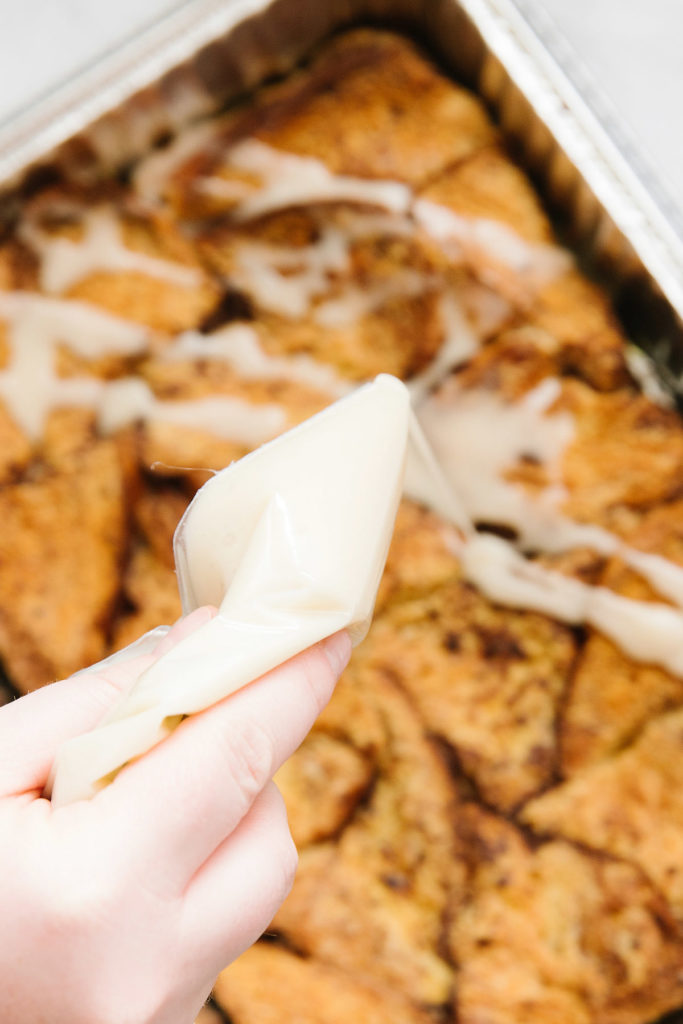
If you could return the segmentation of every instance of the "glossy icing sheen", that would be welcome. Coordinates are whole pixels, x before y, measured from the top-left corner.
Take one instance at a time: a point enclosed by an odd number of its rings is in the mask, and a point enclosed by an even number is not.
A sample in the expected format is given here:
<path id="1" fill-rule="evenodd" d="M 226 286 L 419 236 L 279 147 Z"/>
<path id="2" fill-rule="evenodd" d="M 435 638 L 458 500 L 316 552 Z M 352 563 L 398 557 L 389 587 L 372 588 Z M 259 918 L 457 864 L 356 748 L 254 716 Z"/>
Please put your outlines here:
<path id="1" fill-rule="evenodd" d="M 178 527 L 175 540 L 176 565 L 185 613 L 205 603 L 218 605 L 218 615 L 172 649 L 141 675 L 134 687 L 97 730 L 66 742 L 58 753 L 53 774 L 52 801 L 58 805 L 91 796 L 124 764 L 148 750 L 185 716 L 209 706 L 318 641 L 345 627 L 357 643 L 367 632 L 401 494 L 411 407 L 407 388 L 395 378 L 384 375 L 216 475 L 197 494 Z"/>

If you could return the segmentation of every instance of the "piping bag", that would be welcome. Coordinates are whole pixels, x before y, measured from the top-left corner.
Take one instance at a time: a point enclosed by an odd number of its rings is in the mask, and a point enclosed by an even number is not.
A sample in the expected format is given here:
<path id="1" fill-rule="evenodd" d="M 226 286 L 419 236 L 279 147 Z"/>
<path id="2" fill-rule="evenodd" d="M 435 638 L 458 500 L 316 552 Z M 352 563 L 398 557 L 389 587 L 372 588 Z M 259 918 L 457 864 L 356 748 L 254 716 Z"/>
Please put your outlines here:
<path id="1" fill-rule="evenodd" d="M 218 606 L 218 614 L 167 652 L 141 674 L 127 694 L 95 729 L 67 741 L 59 748 L 51 774 L 51 800 L 56 806 L 91 797 L 108 784 L 126 763 L 143 754 L 172 731 L 184 717 L 207 708 L 312 645 L 345 627 L 356 645 L 368 631 L 402 490 L 411 413 L 408 390 L 398 379 L 383 375 L 218 473 L 199 490 L 176 529 L 173 549 L 184 615 L 205 604 Z"/>

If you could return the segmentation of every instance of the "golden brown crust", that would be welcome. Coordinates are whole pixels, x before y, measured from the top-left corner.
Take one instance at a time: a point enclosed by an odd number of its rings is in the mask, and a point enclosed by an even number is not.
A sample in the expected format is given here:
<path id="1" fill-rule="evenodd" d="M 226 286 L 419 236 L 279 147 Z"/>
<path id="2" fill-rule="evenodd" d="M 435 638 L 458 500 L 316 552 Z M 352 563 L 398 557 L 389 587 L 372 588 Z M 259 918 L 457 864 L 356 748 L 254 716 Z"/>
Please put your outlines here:
<path id="1" fill-rule="evenodd" d="M 175 572 L 148 547 L 139 547 L 134 552 L 124 575 L 124 593 L 133 610 L 120 618 L 114 625 L 113 638 L 113 650 L 125 647 L 147 631 L 161 624 L 172 624 L 182 613 Z"/>
<path id="2" fill-rule="evenodd" d="M 136 502 L 134 511 L 136 524 L 157 558 L 169 569 L 175 569 L 173 553 L 173 538 L 177 526 L 188 505 L 188 498 L 179 489 L 164 485 L 155 487 L 148 486 L 140 494 Z"/>
<path id="3" fill-rule="evenodd" d="M 12 701 L 15 695 L 8 685 L 6 685 L 4 681 L 0 683 L 0 707 Z"/>
<path id="4" fill-rule="evenodd" d="M 37 286 L 39 263 L 34 253 L 16 238 L 10 237 L 0 245 L 0 290 L 4 291 L 23 290 L 34 290 Z"/>
<path id="5" fill-rule="evenodd" d="M 311 387 L 281 378 L 244 378 L 227 362 L 207 359 L 167 361 L 152 359 L 140 366 L 140 374 L 149 384 L 156 396 L 163 401 L 184 401 L 219 396 L 238 398 L 250 405 L 261 406 L 272 404 L 282 407 L 286 412 L 291 423 L 299 422 L 324 408 L 330 401 L 330 397 Z"/>
<path id="6" fill-rule="evenodd" d="M 412 501 L 405 499 L 400 504 L 385 568 L 381 582 L 376 605 L 377 614 L 387 605 L 429 593 L 459 575 L 459 561 L 455 553 L 456 530 L 428 510 Z"/>
<path id="7" fill-rule="evenodd" d="M 576 655 L 572 632 L 541 615 L 498 609 L 461 579 L 455 579 L 426 597 L 397 604 L 380 616 L 359 654 L 361 670 L 380 671 L 396 681 L 410 695 L 428 731 L 446 740 L 454 748 L 463 771 L 473 781 L 485 802 L 508 812 L 551 781 L 555 767 L 557 710 Z"/>
<path id="8" fill-rule="evenodd" d="M 458 964 L 457 1019 L 464 1024 L 629 1024 L 652 1020 L 678 1003 L 682 993 L 682 958 L 679 938 L 661 898 L 634 866 L 587 852 L 559 840 L 531 848 L 514 826 L 472 805 L 462 810 L 459 820 L 461 838 L 473 863 L 467 897 L 454 916 L 450 934 L 451 949 Z"/>
<path id="9" fill-rule="evenodd" d="M 276 774 L 275 781 L 283 796 L 287 808 L 290 831 L 298 849 L 334 836 L 347 822 L 373 781 L 373 762 L 349 744 L 318 729 L 313 732 Z"/>
<path id="10" fill-rule="evenodd" d="M 677 710 L 650 721 L 633 745 L 610 759 L 585 768 L 564 784 L 531 802 L 522 812 L 522 819 L 539 832 L 562 835 L 593 848 L 623 858 L 636 865 L 651 879 L 668 901 L 679 922 L 683 924 L 683 798 L 680 781 L 683 764 L 683 711 Z"/>
<path id="11" fill-rule="evenodd" d="M 218 299 L 217 287 L 204 270 L 192 245 L 186 241 L 172 219 L 157 211 L 144 210 L 129 202 L 125 193 L 106 198 L 82 196 L 68 188 L 48 191 L 33 202 L 26 212 L 32 231 L 51 242 L 62 240 L 76 242 L 84 240 L 89 217 L 99 214 L 109 218 L 125 249 L 167 263 L 172 271 L 190 271 L 187 280 L 170 280 L 156 274 L 124 266 L 116 269 L 99 267 L 94 256 L 92 270 L 83 274 L 57 293 L 65 297 L 84 301 L 120 317 L 159 331 L 172 332 L 194 327 L 211 309 Z M 24 241 L 24 247 L 40 256 L 39 244 L 30 233 Z M 66 215 L 60 216 L 59 211 L 65 207 Z"/>
<path id="12" fill-rule="evenodd" d="M 152 471 L 160 478 L 178 478 L 186 482 L 191 493 L 208 480 L 216 472 L 247 454 L 250 449 L 247 445 L 220 439 L 209 431 L 158 420 L 151 419 L 138 429 L 138 453 L 141 468 L 146 471 Z"/>
<path id="13" fill-rule="evenodd" d="M 272 305 L 272 296 L 250 293 L 249 300 L 266 351 L 274 355 L 304 354 L 335 368 L 344 380 L 362 381 L 384 371 L 407 378 L 422 370 L 436 353 L 444 335 L 439 299 L 439 275 L 444 260 L 427 241 L 410 235 L 393 235 L 380 215 L 375 226 L 366 219 L 362 238 L 352 237 L 358 214 L 342 205 L 324 211 L 282 211 L 241 227 L 226 221 L 200 236 L 201 253 L 211 268 L 229 287 L 245 287 L 239 264 L 249 246 L 265 245 L 269 254 L 287 253 L 290 259 L 301 247 L 303 268 L 313 266 L 321 256 L 306 254 L 321 236 L 321 228 L 336 230 L 348 246 L 348 265 L 331 270 L 321 295 L 314 294 L 310 308 L 301 310 L 295 316 Z M 338 307 L 333 319 L 325 318 L 325 310 Z M 355 301 L 361 300 L 357 311 Z"/>
<path id="14" fill-rule="evenodd" d="M 630 741 L 652 716 L 683 703 L 683 682 L 660 668 L 632 662 L 609 640 L 596 633 L 589 636 L 574 677 L 567 706 L 562 717 L 561 734 L 561 771 L 566 778 L 612 754 Z"/>
<path id="15" fill-rule="evenodd" d="M 521 237 L 533 243 L 550 243 L 553 239 L 550 223 L 528 178 L 510 159 L 503 148 L 496 146 L 483 149 L 431 181 L 420 193 L 420 198 L 442 205 L 465 217 L 493 220 L 512 228 Z"/>
<path id="16" fill-rule="evenodd" d="M 548 377 L 559 376 L 558 356 L 559 348 L 556 339 L 544 331 L 526 326 L 505 329 L 492 341 L 477 352 L 457 373 L 455 379 L 459 387 L 496 392 L 505 402 L 514 402 Z"/>
<path id="17" fill-rule="evenodd" d="M 46 470 L 44 477 L 7 486 L 0 491 L 0 563 L 2 567 L 0 582 L 0 651 L 14 682 L 26 691 L 72 672 L 100 658 L 105 652 L 107 623 L 118 592 L 118 578 L 127 540 L 125 479 L 117 446 L 113 441 L 99 441 L 75 455 L 61 470 Z"/>
<path id="18" fill-rule="evenodd" d="M 263 379 L 252 383 L 239 382 L 229 368 L 220 363 L 200 362 L 148 363 L 142 372 L 154 385 L 155 398 L 170 405 L 198 400 L 235 399 L 240 403 L 261 406 L 265 415 L 275 415 L 278 427 L 273 435 L 300 422 L 329 404 L 330 398 L 313 389 L 286 381 Z M 221 410 L 217 409 L 214 419 L 218 428 L 175 423 L 154 412 L 137 428 L 137 450 L 141 468 L 160 477 L 179 477 L 188 479 L 191 491 L 205 482 L 213 472 L 224 468 L 249 452 L 256 444 L 247 442 L 248 432 L 242 440 L 238 427 L 234 438 L 219 436 Z"/>
<path id="19" fill-rule="evenodd" d="M 683 431 L 679 417 L 672 411 L 661 408 L 645 397 L 623 389 L 607 394 L 599 394 L 577 380 L 567 380 L 563 388 L 563 399 L 558 407 L 571 411 L 576 424 L 576 438 L 565 453 L 562 469 L 569 495 L 565 507 L 567 514 L 580 520 L 612 525 L 612 511 L 621 504 L 641 510 L 676 497 L 679 491 L 683 464 Z"/>
<path id="20" fill-rule="evenodd" d="M 567 495 L 560 509 L 571 518 L 620 530 L 624 511 L 641 512 L 678 497 L 683 476 L 683 429 L 680 418 L 674 411 L 663 408 L 631 387 L 602 392 L 575 378 L 562 376 L 562 352 L 554 338 L 542 332 L 525 328 L 508 331 L 477 353 L 455 378 L 459 388 L 482 389 L 498 394 L 503 403 L 515 402 L 547 377 L 558 377 L 561 386 L 560 393 L 550 412 L 570 412 L 575 432 L 561 458 L 561 479 Z M 538 476 L 537 485 L 548 483 L 543 467 L 526 467 L 521 465 L 512 468 L 507 477 L 529 483 Z M 626 519 L 633 530 L 633 521 Z"/>
<path id="21" fill-rule="evenodd" d="M 571 270 L 548 284 L 538 292 L 532 308 L 524 315 L 527 322 L 546 331 L 561 344 L 561 365 L 564 372 L 575 373 L 599 390 L 610 390 L 628 385 L 629 377 L 625 355 L 625 339 L 606 298 L 596 286 L 576 270 Z"/>
<path id="22" fill-rule="evenodd" d="M 429 1024 L 431 1017 L 417 1009 L 399 991 L 362 981 L 352 975 L 311 959 L 303 959 L 276 945 L 258 943 L 218 976 L 213 996 L 235 1024 L 347 1024 L 352 1021 L 362 1024 L 384 1024 L 388 1019 L 394 1024 Z"/>
<path id="23" fill-rule="evenodd" d="M 442 76 L 405 37 L 386 32 L 360 30 L 340 37 L 325 48 L 302 80 L 305 89 L 298 93 L 299 83 L 293 82 L 283 93 L 284 104 L 262 117 L 264 126 L 254 134 L 286 150 L 319 156 L 334 172 L 365 177 L 403 180 L 415 184 L 431 177 L 447 165 L 465 157 L 496 137 L 482 104 L 472 94 Z M 293 101 L 300 109 L 291 114 L 286 106 Z M 332 90 L 326 88 L 327 82 L 335 82 Z M 381 137 L 381 148 L 372 142 Z M 419 94 L 419 107 L 412 99 Z"/>
<path id="24" fill-rule="evenodd" d="M 683 682 L 664 670 L 651 665 L 633 662 L 608 639 L 591 629 L 579 659 L 562 717 L 561 734 L 561 762 L 563 775 L 569 776 L 613 753 L 633 740 L 647 721 L 661 712 L 683 704 Z M 621 533 L 637 550 L 660 555 L 679 565 L 683 564 L 683 503 L 679 500 L 656 507 L 645 515 L 629 519 L 622 517 L 619 523 Z M 600 576 L 601 584 L 620 594 L 639 601 L 660 601 L 664 600 L 643 579 L 615 557 Z"/>
<path id="25" fill-rule="evenodd" d="M 294 889 L 273 922 L 274 929 L 284 933 L 296 948 L 354 974 L 360 979 L 395 986 L 419 1003 L 439 1005 L 449 998 L 453 973 L 440 954 L 444 912 L 450 899 L 462 884 L 462 871 L 456 855 L 451 820 L 456 792 L 441 759 L 426 740 L 406 699 L 378 675 L 372 682 L 362 681 L 363 698 L 376 706 L 385 731 L 384 743 L 377 754 L 377 777 L 370 794 L 336 842 L 310 846 L 302 852 Z"/>
<path id="26" fill-rule="evenodd" d="M 196 187 L 202 177 L 216 176 L 248 181 L 250 176 L 226 171 L 223 162 L 225 152 L 233 142 L 249 136 L 291 153 L 321 159 L 335 173 L 369 178 L 398 180 L 417 185 L 495 141 L 497 136 L 481 103 L 470 93 L 441 75 L 406 38 L 389 32 L 360 30 L 342 35 L 325 46 L 311 66 L 289 77 L 286 82 L 262 91 L 247 109 L 233 113 L 219 127 L 214 141 L 181 164 L 164 190 L 174 207 L 188 217 L 214 215 L 227 206 Z M 419 106 L 413 101 L 419 95 Z"/>
<path id="27" fill-rule="evenodd" d="M 16 479 L 29 463 L 33 453 L 33 447 L 28 439 L 14 421 L 4 404 L 0 402 L 0 485 Z"/>

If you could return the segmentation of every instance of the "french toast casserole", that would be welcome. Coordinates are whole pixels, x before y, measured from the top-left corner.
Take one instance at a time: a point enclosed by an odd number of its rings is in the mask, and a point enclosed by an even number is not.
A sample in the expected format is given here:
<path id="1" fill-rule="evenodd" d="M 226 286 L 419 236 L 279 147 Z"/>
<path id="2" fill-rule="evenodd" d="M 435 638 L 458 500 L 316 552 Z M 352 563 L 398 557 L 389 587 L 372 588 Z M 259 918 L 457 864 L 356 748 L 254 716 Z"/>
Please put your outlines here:
<path id="1" fill-rule="evenodd" d="M 180 614 L 172 551 L 172 533 L 192 494 L 209 475 L 382 371 L 409 383 L 418 419 L 437 457 L 454 514 L 423 487 L 411 484 L 400 510 L 373 625 L 312 733 L 278 775 L 301 858 L 294 889 L 265 937 L 220 976 L 213 998 L 232 1024 L 430 1024 L 647 1024 L 683 1004 L 683 429 L 679 415 L 638 382 L 627 342 L 607 300 L 556 241 L 548 216 L 477 98 L 448 78 L 406 38 L 388 31 L 357 29 L 329 40 L 300 70 L 154 150 L 126 175 L 87 184 L 57 179 L 28 196 L 0 248 L 0 652 L 9 684 L 21 693 L 67 675 Z"/>

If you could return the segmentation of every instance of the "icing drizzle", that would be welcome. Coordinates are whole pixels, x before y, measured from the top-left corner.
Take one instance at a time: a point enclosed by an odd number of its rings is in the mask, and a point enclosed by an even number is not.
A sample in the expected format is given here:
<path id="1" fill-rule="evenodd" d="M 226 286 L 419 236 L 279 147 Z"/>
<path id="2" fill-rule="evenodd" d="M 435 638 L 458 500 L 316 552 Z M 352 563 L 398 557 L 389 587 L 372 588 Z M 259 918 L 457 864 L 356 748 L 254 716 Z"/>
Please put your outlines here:
<path id="1" fill-rule="evenodd" d="M 513 404 L 488 391 L 461 390 L 452 382 L 436 396 L 430 391 L 454 367 L 474 355 L 483 336 L 507 319 L 514 291 L 538 289 L 568 268 L 570 256 L 554 246 L 528 243 L 497 221 L 461 216 L 430 201 L 416 198 L 406 184 L 334 175 L 321 161 L 284 153 L 253 139 L 236 144 L 228 154 L 229 166 L 248 179 L 204 178 L 198 183 L 205 192 L 231 204 L 231 218 L 239 223 L 296 205 L 342 204 L 331 223 L 321 223 L 314 243 L 294 249 L 241 238 L 236 245 L 233 279 L 264 309 L 292 319 L 309 314 L 321 327 L 343 328 L 398 297 L 437 292 L 445 340 L 434 361 L 410 383 L 418 419 L 436 455 L 436 463 L 425 448 L 409 472 L 409 492 L 454 522 L 462 533 L 454 541 L 467 577 L 493 600 L 513 607 L 535 609 L 569 623 L 586 623 L 603 632 L 633 659 L 651 662 L 683 677 L 683 570 L 666 559 L 633 549 L 605 529 L 573 522 L 562 514 L 562 455 L 574 436 L 571 415 L 553 410 L 561 384 L 548 378 Z M 10 351 L 6 368 L 0 374 L 0 394 L 10 414 L 31 440 L 40 439 L 49 410 L 65 405 L 97 408 L 99 428 L 107 434 L 135 420 L 164 422 L 201 430 L 251 448 L 276 435 L 288 424 L 285 410 L 276 404 L 252 405 L 238 398 L 215 396 L 188 401 L 162 401 L 141 378 L 60 377 L 55 364 L 61 343 L 87 359 L 110 353 L 133 357 L 148 351 L 149 331 L 83 303 L 22 292 L 0 293 L 0 317 L 6 324 Z M 139 273 L 190 288 L 202 278 L 198 270 L 127 249 L 112 211 L 98 206 L 84 214 L 84 236 L 78 241 L 48 236 L 32 223 L 22 225 L 23 237 L 39 254 L 42 290 L 58 296 L 96 270 Z M 252 327 L 238 323 L 206 336 L 191 331 L 178 335 L 162 351 L 161 360 L 222 359 L 245 379 L 286 379 L 338 398 L 353 386 L 332 369 L 306 356 L 269 356 Z M 340 280 L 351 272 L 351 242 L 376 235 L 412 236 L 416 230 L 427 236 L 453 262 L 473 265 L 476 279 L 457 293 L 438 273 L 403 269 L 386 281 L 361 288 Z M 542 568 L 507 542 L 475 530 L 477 521 L 504 523 L 516 530 L 519 549 L 551 552 L 586 545 L 605 555 L 618 555 L 675 606 L 636 601 Z M 202 125 L 141 165 L 135 178 L 139 193 L 150 200 L 161 190 L 168 176 L 190 156 L 212 141 L 214 126 Z M 543 463 L 549 484 L 533 499 L 505 475 L 522 457 Z M 425 444 L 417 431 L 415 450 Z"/>
<path id="2" fill-rule="evenodd" d="M 303 354 L 281 357 L 267 354 L 261 345 L 256 330 L 247 324 L 237 323 L 226 326 L 208 336 L 192 331 L 181 333 L 172 345 L 163 350 L 160 358 L 165 361 L 206 359 L 227 362 L 242 378 L 266 380 L 280 379 L 307 386 L 336 398 L 341 397 L 353 389 L 353 384 L 336 373 L 334 369 Z"/>
<path id="3" fill-rule="evenodd" d="M 38 441 L 42 435 L 47 415 L 54 408 L 73 406 L 97 407 L 106 383 L 94 377 L 60 377 L 57 372 L 57 346 L 63 342 L 82 357 L 93 358 L 105 354 L 128 356 L 144 352 L 149 338 L 148 332 L 141 326 L 100 311 L 86 303 L 53 299 L 26 292 L 0 293 L 0 316 L 7 324 L 8 339 L 10 343 L 9 364 L 0 374 L 0 395 L 12 417 L 31 440 Z"/>
<path id="4" fill-rule="evenodd" d="M 588 624 L 608 637 L 633 659 L 657 665 L 683 677 L 683 569 L 663 557 L 639 551 L 601 527 L 576 523 L 563 515 L 558 507 L 561 495 L 560 457 L 573 435 L 572 417 L 551 410 L 561 388 L 558 380 L 547 378 L 513 404 L 488 391 L 461 391 L 449 384 L 443 396 L 429 396 L 418 408 L 418 416 L 444 477 L 412 480 L 412 495 L 453 520 L 464 536 L 451 542 L 460 558 L 465 576 L 492 600 L 511 607 L 535 610 L 569 624 Z M 510 526 L 518 533 L 518 545 L 542 552 L 558 552 L 584 545 L 604 555 L 616 555 L 677 607 L 627 598 L 603 587 L 590 585 L 548 569 L 528 559 L 510 543 L 474 529 L 477 520 Z M 531 498 L 503 475 L 524 455 L 542 462 L 551 481 L 540 497 Z M 457 503 L 455 516 L 444 504 L 443 492 L 449 488 Z"/>
<path id="5" fill-rule="evenodd" d="M 258 188 L 252 195 L 238 201 L 232 212 L 235 219 L 245 221 L 292 206 L 334 202 L 346 202 L 376 206 L 398 213 L 407 213 L 411 202 L 411 190 L 405 185 L 392 181 L 379 181 L 334 174 L 319 160 L 283 152 L 255 139 L 247 139 L 232 147 L 229 154 L 230 166 L 238 171 L 258 176 L 260 180 Z M 224 179 L 207 179 L 216 185 Z"/>
<path id="6" fill-rule="evenodd" d="M 630 599 L 599 586 L 592 586 L 541 567 L 526 559 L 509 544 L 492 535 L 477 535 L 464 542 L 459 550 L 465 575 L 491 599 L 507 606 L 538 611 L 567 623 L 590 625 L 612 640 L 623 652 L 634 660 L 658 665 L 677 676 L 683 677 L 683 615 L 678 607 Z M 683 581 L 683 570 L 669 563 L 667 572 L 678 576 L 677 591 Z M 660 579 L 658 572 L 650 573 L 646 571 L 642 574 L 656 587 Z"/>
<path id="7" fill-rule="evenodd" d="M 45 292 L 56 295 L 66 292 L 74 285 L 97 271 L 137 273 L 183 287 L 195 287 L 201 284 L 202 276 L 199 270 L 174 262 L 153 257 L 124 246 L 119 225 L 112 211 L 103 205 L 84 212 L 82 216 L 83 238 L 77 241 L 68 238 L 46 234 L 35 224 L 26 221 L 21 228 L 21 237 L 31 245 L 40 257 L 40 285 Z"/>
<path id="8" fill-rule="evenodd" d="M 118 318 L 79 301 L 48 298 L 29 292 L 0 292 L 0 318 L 6 322 L 10 344 L 9 366 L 0 373 L 0 395 L 13 419 L 31 440 L 40 441 L 47 417 L 53 409 L 80 406 L 98 410 L 98 424 L 103 433 L 111 433 L 137 420 L 168 422 L 208 431 L 218 437 L 252 447 L 271 439 L 288 425 L 284 408 L 271 404 L 254 405 L 237 398 L 217 396 L 185 401 L 159 400 L 143 380 L 132 376 L 109 381 L 92 376 L 59 376 L 56 363 L 59 343 L 87 359 L 109 354 L 132 356 L 146 353 L 150 338 L 149 331 L 137 324 Z M 332 371 L 302 356 L 283 372 L 286 360 L 272 359 L 260 347 L 256 333 L 246 326 L 234 326 L 209 339 L 192 332 L 181 333 L 165 352 L 164 359 L 223 358 L 245 376 L 266 378 L 285 375 L 336 396 L 342 393 L 342 383 Z"/>
<path id="9" fill-rule="evenodd" d="M 236 397 L 214 396 L 185 401 L 163 401 L 157 398 L 145 381 L 130 376 L 111 382 L 102 393 L 98 414 L 98 424 L 103 433 L 112 433 L 138 420 L 166 423 L 197 430 L 207 431 L 221 439 L 255 447 L 271 439 L 284 430 L 287 424 L 285 412 L 280 406 L 269 404 L 255 405 Z"/>
<path id="10" fill-rule="evenodd" d="M 333 174 L 321 160 L 285 152 L 254 138 L 233 144 L 226 156 L 225 171 L 246 175 L 251 179 L 201 175 L 192 183 L 197 191 L 224 201 L 234 222 L 241 223 L 296 206 L 311 206 L 321 234 L 317 242 L 295 249 L 242 239 L 236 240 L 233 279 L 262 309 L 293 319 L 312 313 L 313 321 L 328 328 L 346 327 L 400 295 L 416 296 L 445 284 L 436 274 L 398 271 L 389 281 L 359 286 L 347 284 L 341 292 L 316 305 L 335 285 L 336 278 L 350 271 L 350 244 L 359 239 L 380 236 L 412 237 L 422 234 L 443 251 L 451 263 L 463 263 L 473 268 L 480 283 L 467 294 L 473 306 L 457 318 L 467 317 L 483 334 L 498 327 L 510 313 L 506 292 L 513 299 L 544 286 L 571 266 L 571 255 L 554 245 L 527 242 L 508 227 L 490 219 L 466 217 L 432 201 L 420 198 L 404 183 Z M 163 190 L 166 179 L 188 159 L 211 142 L 200 126 L 160 154 L 154 154 L 138 173 L 136 181 L 140 194 L 147 199 Z M 324 203 L 341 205 L 333 225 L 316 217 L 315 206 Z M 452 295 L 442 308 L 444 334 L 450 336 L 455 300 Z"/>

